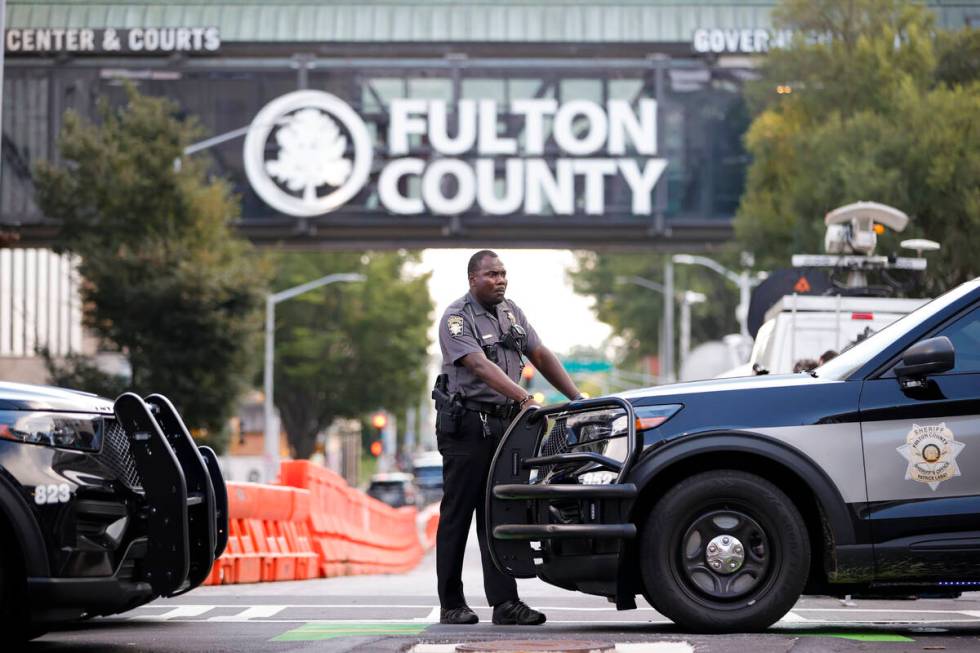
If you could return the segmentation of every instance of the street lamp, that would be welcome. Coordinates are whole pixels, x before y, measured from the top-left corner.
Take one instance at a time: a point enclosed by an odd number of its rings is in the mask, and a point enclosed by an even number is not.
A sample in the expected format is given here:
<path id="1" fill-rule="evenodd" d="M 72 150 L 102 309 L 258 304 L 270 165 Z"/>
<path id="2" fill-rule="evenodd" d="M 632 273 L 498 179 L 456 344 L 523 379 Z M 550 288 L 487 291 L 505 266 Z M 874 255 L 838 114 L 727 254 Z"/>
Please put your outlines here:
<path id="1" fill-rule="evenodd" d="M 264 454 L 267 471 L 267 481 L 274 479 L 279 463 L 279 433 L 278 424 L 273 425 L 273 398 L 274 384 L 273 380 L 275 309 L 276 304 L 317 288 L 336 282 L 346 282 L 365 281 L 365 275 L 357 273 L 336 273 L 275 293 L 267 295 L 266 304 L 264 368 Z"/>
<path id="2" fill-rule="evenodd" d="M 689 290 L 678 294 L 681 304 L 681 323 L 680 346 L 680 361 L 681 369 L 686 362 L 690 351 L 691 313 L 690 308 L 692 304 L 701 303 L 706 300 L 706 296 L 701 293 Z"/>
<path id="3" fill-rule="evenodd" d="M 667 286 L 640 276 L 617 276 L 614 281 L 618 284 L 631 283 L 659 293 L 665 297 L 672 293 L 677 301 L 681 301 L 681 332 L 680 336 L 681 360 L 682 365 L 686 361 L 690 347 L 690 308 L 692 304 L 704 302 L 707 298 L 701 293 L 692 291 L 674 292 L 668 293 Z M 673 350 L 674 323 L 673 318 L 672 302 L 665 302 L 665 307 L 671 304 L 671 311 L 665 310 L 664 331 L 661 344 L 662 370 L 662 375 L 669 382 L 674 381 Z M 673 289 L 672 274 L 668 279 L 669 287 Z"/>
<path id="4" fill-rule="evenodd" d="M 702 256 L 683 254 L 677 254 L 672 257 L 674 263 L 689 265 L 700 265 L 708 268 L 723 276 L 738 287 L 740 292 L 739 304 L 736 308 L 736 317 L 740 325 L 740 332 L 744 337 L 749 337 L 747 320 L 751 288 L 759 283 L 760 279 L 752 279 L 749 275 L 749 271 L 745 269 L 739 274 L 732 271 L 710 258 Z"/>

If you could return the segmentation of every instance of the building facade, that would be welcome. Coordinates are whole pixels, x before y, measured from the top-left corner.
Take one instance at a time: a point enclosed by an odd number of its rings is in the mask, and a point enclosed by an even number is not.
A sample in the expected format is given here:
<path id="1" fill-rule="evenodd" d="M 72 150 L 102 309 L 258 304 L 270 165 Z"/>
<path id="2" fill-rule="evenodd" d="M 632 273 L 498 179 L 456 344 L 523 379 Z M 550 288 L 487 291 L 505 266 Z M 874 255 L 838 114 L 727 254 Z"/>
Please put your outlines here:
<path id="1" fill-rule="evenodd" d="M 649 247 L 695 246 L 727 239 L 748 163 L 741 139 L 749 119 L 739 92 L 759 56 L 788 37 L 771 29 L 771 2 L 637 0 L 537 2 L 522 0 L 327 3 L 231 1 L 44 2 L 9 0 L 6 17 L 0 228 L 17 231 L 22 244 L 44 244 L 55 231 L 34 202 L 30 166 L 39 159 L 58 159 L 56 141 L 66 109 L 92 119 L 99 98 L 121 103 L 127 81 L 146 93 L 170 97 L 211 136 L 187 156 L 211 156 L 216 173 L 229 178 L 242 199 L 241 230 L 255 241 L 324 247 L 461 245 L 487 241 L 500 245 L 594 246 L 597 225 L 610 245 Z M 358 183 L 338 194 L 330 176 L 312 179 L 280 169 L 297 163 L 282 156 L 279 174 L 250 175 L 246 141 L 259 113 L 277 98 L 301 89 L 325 92 L 352 111 L 358 124 L 353 126 L 322 106 L 315 110 L 329 119 L 295 124 L 301 135 L 332 124 L 339 129 L 341 157 L 352 161 Z M 283 118 L 302 109 L 293 103 L 253 148 L 251 168 L 267 168 L 282 140 Z M 941 26 L 958 27 L 980 19 L 978 2 L 931 2 Z M 364 136 L 370 162 L 357 161 L 357 132 Z M 636 138 L 639 129 L 654 139 Z"/>

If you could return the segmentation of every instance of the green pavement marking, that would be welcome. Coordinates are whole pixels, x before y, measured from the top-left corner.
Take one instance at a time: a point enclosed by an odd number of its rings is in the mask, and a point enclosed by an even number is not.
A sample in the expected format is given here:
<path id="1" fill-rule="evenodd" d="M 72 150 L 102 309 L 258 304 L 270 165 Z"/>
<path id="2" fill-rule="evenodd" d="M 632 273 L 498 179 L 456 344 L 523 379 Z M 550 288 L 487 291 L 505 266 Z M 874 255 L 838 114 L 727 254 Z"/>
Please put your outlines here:
<path id="1" fill-rule="evenodd" d="M 423 623 L 371 623 L 358 624 L 342 623 L 334 624 L 318 622 L 310 622 L 280 635 L 269 641 L 314 641 L 342 637 L 371 636 L 400 635 L 416 635 L 422 632 L 429 624 Z"/>
<path id="2" fill-rule="evenodd" d="M 851 633 L 829 632 L 801 632 L 792 634 L 795 636 L 818 637 L 830 637 L 867 642 L 912 642 L 916 640 L 901 635 L 886 633 Z"/>

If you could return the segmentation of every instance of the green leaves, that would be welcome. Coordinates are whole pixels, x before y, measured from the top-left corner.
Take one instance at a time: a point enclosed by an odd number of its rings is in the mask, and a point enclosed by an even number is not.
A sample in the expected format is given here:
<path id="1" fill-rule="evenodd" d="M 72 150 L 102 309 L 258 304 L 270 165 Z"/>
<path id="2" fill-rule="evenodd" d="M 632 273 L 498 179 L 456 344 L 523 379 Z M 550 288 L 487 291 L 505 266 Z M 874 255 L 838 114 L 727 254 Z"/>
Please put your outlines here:
<path id="1" fill-rule="evenodd" d="M 980 51 L 979 31 L 941 32 L 934 28 L 932 14 L 922 6 L 896 0 L 857 0 L 853 2 L 786 0 L 777 11 L 782 26 L 832 37 L 815 43 L 800 37 L 789 49 L 769 52 L 760 80 L 746 89 L 758 113 L 745 139 L 753 159 L 735 225 L 738 240 L 765 267 L 786 266 L 792 253 L 821 253 L 824 214 L 835 207 L 855 201 L 877 201 L 900 208 L 913 219 L 901 238 L 887 233 L 879 245 L 879 253 L 897 252 L 900 239 L 924 237 L 942 242 L 942 253 L 930 257 L 928 276 L 929 290 L 933 294 L 976 275 L 971 239 L 961 237 L 980 228 L 978 192 L 980 185 L 980 66 L 975 55 Z M 788 84 L 794 89 L 791 95 L 777 95 L 776 84 Z"/>
<path id="2" fill-rule="evenodd" d="M 129 359 L 133 374 L 129 387 L 142 395 L 160 391 L 172 399 L 190 428 L 206 434 L 209 443 L 222 446 L 225 426 L 260 357 L 255 356 L 268 275 L 267 267 L 247 242 L 240 240 L 229 227 L 240 209 L 226 182 L 207 180 L 207 158 L 199 154 L 185 160 L 177 171 L 174 162 L 185 146 L 201 136 L 197 126 L 176 119 L 176 106 L 167 100 L 142 96 L 130 87 L 127 105 L 116 109 L 101 105 L 101 125 L 86 124 L 69 112 L 59 143 L 64 164 L 41 163 L 36 169 L 37 198 L 46 215 L 63 223 L 59 247 L 81 254 L 86 325 L 96 333 L 104 347 L 119 350 Z M 94 377 L 81 361 L 74 362 L 81 384 Z"/>
<path id="3" fill-rule="evenodd" d="M 381 407 L 397 414 L 424 399 L 429 325 L 432 321 L 433 304 L 427 289 L 427 275 L 412 276 L 407 270 L 418 257 L 405 253 L 335 253 L 282 253 L 278 259 L 279 269 L 274 287 L 279 291 L 332 273 L 357 272 L 367 275 L 365 282 L 331 284 L 280 303 L 276 308 L 275 397 L 291 447 L 296 458 L 307 458 L 313 451 L 317 435 L 337 417 L 354 418 Z"/>

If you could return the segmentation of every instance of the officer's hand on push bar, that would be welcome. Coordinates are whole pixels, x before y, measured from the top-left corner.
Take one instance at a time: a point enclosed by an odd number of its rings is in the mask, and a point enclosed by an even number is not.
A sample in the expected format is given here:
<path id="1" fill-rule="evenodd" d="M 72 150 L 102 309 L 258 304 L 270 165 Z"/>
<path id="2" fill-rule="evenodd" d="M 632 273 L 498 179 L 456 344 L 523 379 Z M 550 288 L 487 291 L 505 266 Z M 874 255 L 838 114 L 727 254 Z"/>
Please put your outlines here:
<path id="1" fill-rule="evenodd" d="M 519 401 L 519 409 L 523 410 L 531 406 L 537 407 L 541 407 L 542 405 L 540 402 L 536 401 L 533 395 L 528 394 Z"/>

